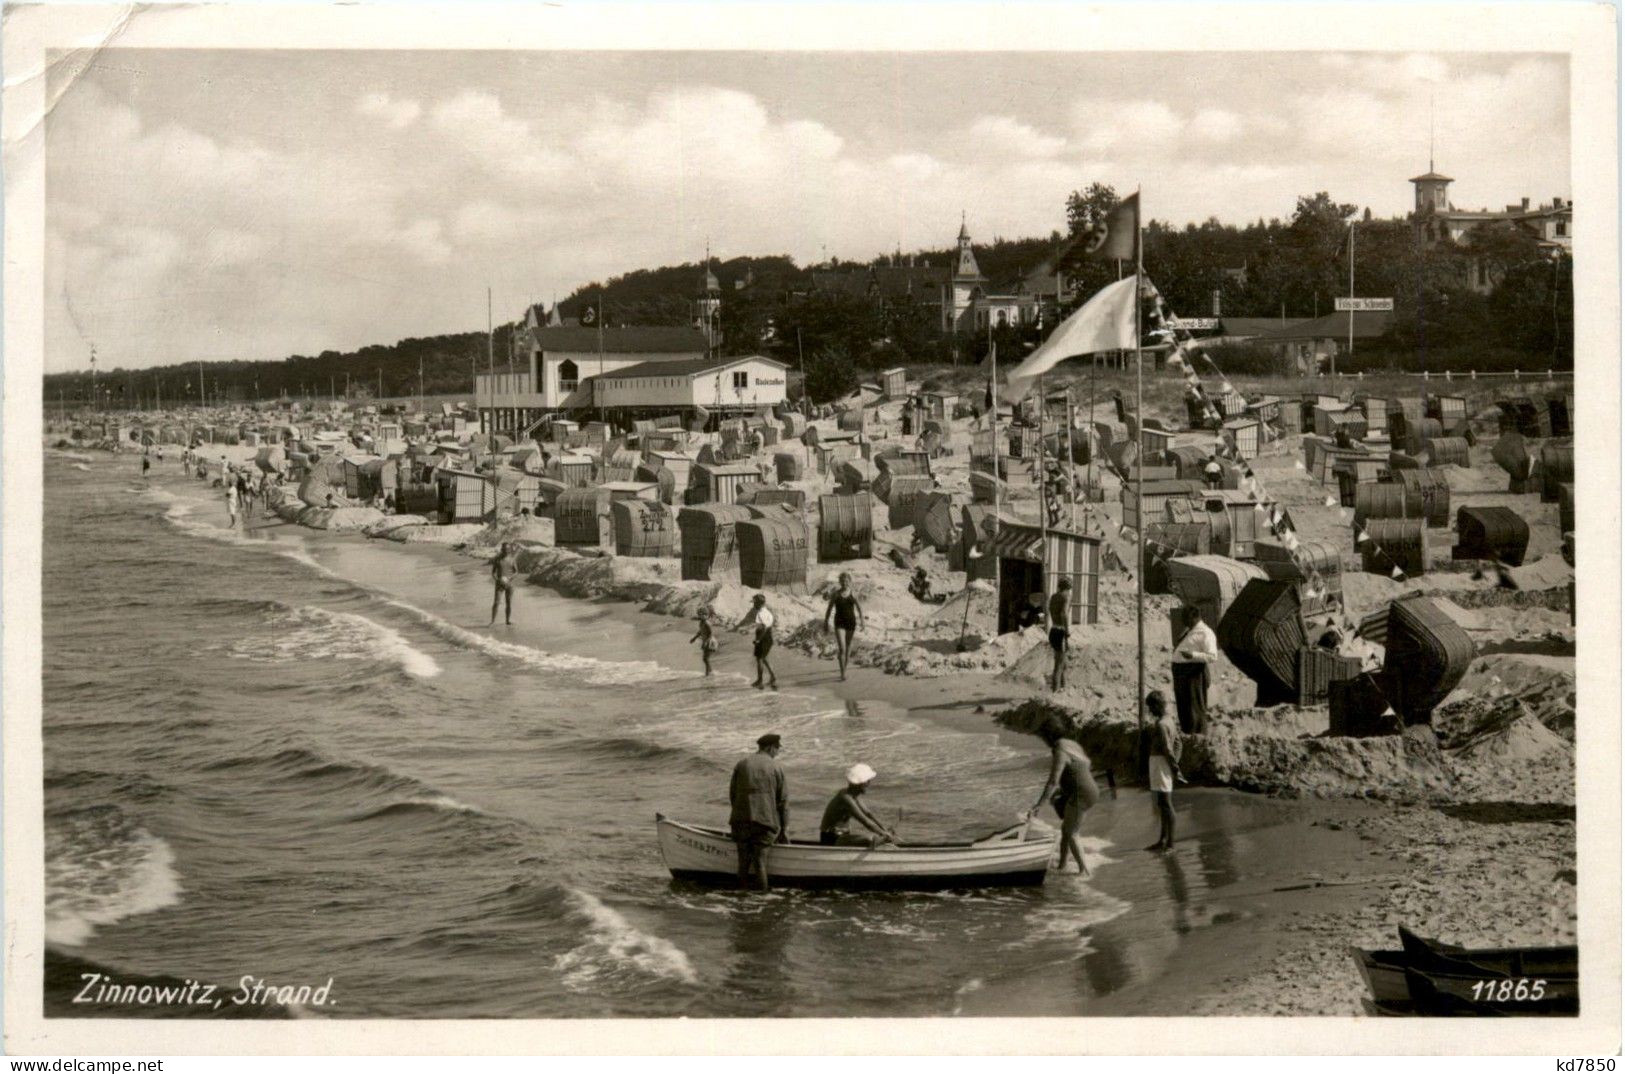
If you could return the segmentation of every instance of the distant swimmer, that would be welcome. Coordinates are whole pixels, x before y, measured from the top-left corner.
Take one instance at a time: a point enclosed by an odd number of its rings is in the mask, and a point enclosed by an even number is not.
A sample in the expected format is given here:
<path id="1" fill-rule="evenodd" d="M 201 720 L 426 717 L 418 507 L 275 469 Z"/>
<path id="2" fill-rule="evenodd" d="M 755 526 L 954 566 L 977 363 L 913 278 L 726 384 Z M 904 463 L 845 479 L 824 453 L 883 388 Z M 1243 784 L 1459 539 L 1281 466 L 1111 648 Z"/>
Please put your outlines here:
<path id="1" fill-rule="evenodd" d="M 845 680 L 854 632 L 863 626 L 863 611 L 852 586 L 851 573 L 842 571 L 839 575 L 837 588 L 829 598 L 824 619 L 824 628 L 828 632 L 833 617 L 837 646 L 837 654 L 841 680 Z"/>
<path id="2" fill-rule="evenodd" d="M 506 599 L 506 624 L 511 625 L 513 593 L 519 571 L 516 552 L 512 542 L 503 542 L 492 561 L 491 570 L 494 588 L 490 625 L 494 624 L 499 605 Z"/>
<path id="3" fill-rule="evenodd" d="M 1039 727 L 1037 734 L 1051 750 L 1051 764 L 1048 777 L 1035 805 L 1026 814 L 1030 819 L 1047 800 L 1063 822 L 1058 871 L 1064 871 L 1069 853 L 1077 860 L 1081 875 L 1089 876 L 1079 833 L 1083 814 L 1098 801 L 1099 792 L 1092 775 L 1090 760 L 1080 744 L 1066 735 L 1058 721 L 1052 717 Z"/>
<path id="4" fill-rule="evenodd" d="M 740 621 L 739 626 L 749 625 L 753 627 L 753 652 L 756 668 L 756 678 L 752 685 L 760 690 L 763 686 L 764 671 L 769 678 L 768 687 L 777 690 L 776 674 L 772 668 L 769 659 L 774 640 L 773 629 L 775 620 L 771 611 L 767 608 L 765 595 L 758 593 L 753 597 L 752 608 Z"/>
<path id="5" fill-rule="evenodd" d="M 708 620 L 705 616 L 705 611 L 700 611 L 696 617 L 698 624 L 696 634 L 690 638 L 690 644 L 699 641 L 705 678 L 713 675 L 712 658 L 720 647 L 719 643 Z"/>
<path id="6" fill-rule="evenodd" d="M 143 479 L 147 478 L 152 465 L 150 457 L 144 454 L 141 461 L 141 472 Z"/>
<path id="7" fill-rule="evenodd" d="M 820 822 L 820 844 L 825 845 L 860 845 L 877 846 L 882 843 L 896 843 L 897 836 L 865 808 L 860 799 L 877 773 L 867 764 L 857 763 L 847 770 L 846 777 L 847 786 L 835 794 L 826 806 Z M 849 827 L 854 820 L 874 834 L 872 838 L 852 834 Z"/>

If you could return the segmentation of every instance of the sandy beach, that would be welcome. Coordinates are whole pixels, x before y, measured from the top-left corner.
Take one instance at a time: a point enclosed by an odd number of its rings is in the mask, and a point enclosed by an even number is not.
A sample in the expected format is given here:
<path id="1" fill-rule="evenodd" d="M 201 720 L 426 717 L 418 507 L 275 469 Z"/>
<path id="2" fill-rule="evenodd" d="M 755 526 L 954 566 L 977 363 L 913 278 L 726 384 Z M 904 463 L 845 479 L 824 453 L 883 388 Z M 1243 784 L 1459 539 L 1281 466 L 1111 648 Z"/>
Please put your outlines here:
<path id="1" fill-rule="evenodd" d="M 918 555 L 943 591 L 962 593 L 939 607 L 923 607 L 903 590 L 906 573 L 879 559 L 852 565 L 868 616 L 847 681 L 837 681 L 832 643 L 820 626 L 823 587 L 771 595 L 784 643 L 774 657 L 784 689 L 815 692 L 845 706 L 889 705 L 952 731 L 995 731 L 1013 748 L 1041 753 L 1037 741 L 995 727 L 994 713 L 1023 705 L 1052 706 L 1076 719 L 1095 763 L 1111 768 L 1121 788 L 1084 826 L 1111 838 L 1113 859 L 1092 885 L 1131 908 L 1094 929 L 1106 939 L 1054 964 L 1051 974 L 1104 974 L 1114 981 L 1086 1013 L 1358 1014 L 1363 987 L 1347 948 L 1394 946 L 1396 925 L 1470 946 L 1573 942 L 1575 925 L 1573 777 L 1573 633 L 1551 592 L 1567 578 L 1550 567 L 1555 541 L 1537 525 L 1524 590 L 1493 592 L 1461 570 L 1396 582 L 1375 575 L 1344 574 L 1345 595 L 1361 610 L 1408 589 L 1449 599 L 1482 655 L 1424 736 L 1325 740 L 1326 709 L 1248 709 L 1251 684 L 1229 666 L 1216 677 L 1211 732 L 1187 745 L 1194 786 L 1179 793 L 1181 840 L 1171 856 L 1138 851 L 1154 834 L 1154 816 L 1132 762 L 1133 590 L 1124 573 L 1101 578 L 1101 622 L 1075 651 L 1074 687 L 1056 696 L 1041 687 L 1048 656 L 1036 632 L 990 637 L 990 596 L 971 593 L 969 652 L 956 652 L 967 597 L 940 555 Z M 725 628 L 744 614 L 749 593 L 734 582 L 682 582 L 673 561 L 585 555 L 551 548 L 551 519 L 514 520 L 483 526 L 432 526 L 362 518 L 346 533 L 307 532 L 303 542 L 321 568 L 482 632 L 490 584 L 483 564 L 501 540 L 520 540 L 531 585 L 516 598 L 515 625 L 488 631 L 491 638 L 520 647 L 534 642 L 525 616 L 534 603 L 568 598 L 637 643 L 626 657 L 697 669 L 698 657 L 687 641 L 697 612 Z M 1334 532 L 1335 510 L 1314 522 L 1324 491 L 1295 469 L 1285 449 L 1257 464 L 1305 532 Z M 1048 1014 L 1044 973 L 984 981 L 963 994 L 960 1014 L 995 1012 L 1026 1001 Z M 1168 596 L 1147 602 L 1148 667 L 1166 673 Z M 331 528 L 332 513 L 294 503 L 255 527 Z M 1451 484 L 1468 503 L 1506 497 L 1477 466 Z M 747 640 L 726 632 L 719 667 L 749 675 Z M 571 634 L 564 646 L 583 656 L 602 655 L 608 629 Z M 1134 951 L 1139 965 L 1103 968 L 1100 952 Z M 217 499 L 201 482 L 188 481 L 182 496 Z M 939 480 L 951 489 L 957 480 L 951 455 Z M 253 451 L 220 449 L 231 461 L 247 461 Z M 1516 618 L 1493 615 L 1499 605 L 1520 609 Z M 740 705 L 756 700 L 740 681 Z"/>

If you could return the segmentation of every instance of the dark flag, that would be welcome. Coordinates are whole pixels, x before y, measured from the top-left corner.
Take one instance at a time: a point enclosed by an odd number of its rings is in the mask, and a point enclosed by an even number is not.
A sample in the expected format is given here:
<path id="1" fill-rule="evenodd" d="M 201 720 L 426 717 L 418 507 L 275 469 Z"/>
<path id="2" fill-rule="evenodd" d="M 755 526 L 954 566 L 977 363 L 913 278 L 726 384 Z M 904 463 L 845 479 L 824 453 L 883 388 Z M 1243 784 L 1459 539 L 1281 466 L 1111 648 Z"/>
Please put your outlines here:
<path id="1" fill-rule="evenodd" d="M 1110 260 L 1135 260 L 1139 228 L 1139 195 L 1137 191 L 1121 202 L 1096 223 L 1093 229 L 1080 236 L 1075 247 L 1076 253 L 1087 259 Z"/>

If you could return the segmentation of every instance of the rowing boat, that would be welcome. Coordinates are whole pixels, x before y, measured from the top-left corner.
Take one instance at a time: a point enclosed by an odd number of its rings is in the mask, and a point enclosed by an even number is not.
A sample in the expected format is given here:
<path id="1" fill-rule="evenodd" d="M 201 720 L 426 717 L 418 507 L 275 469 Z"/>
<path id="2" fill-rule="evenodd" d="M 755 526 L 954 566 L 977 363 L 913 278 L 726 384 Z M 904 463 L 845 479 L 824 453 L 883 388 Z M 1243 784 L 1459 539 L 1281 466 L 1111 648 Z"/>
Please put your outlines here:
<path id="1" fill-rule="evenodd" d="M 1030 836 L 1027 825 L 1017 825 L 972 841 L 956 843 L 904 843 L 871 848 L 865 845 L 833 846 L 798 840 L 772 846 L 766 856 L 770 883 L 777 886 L 869 890 L 930 890 L 1043 884 L 1055 843 L 1054 833 Z M 656 814 L 656 827 L 662 858 L 675 879 L 700 883 L 737 885 L 737 850 L 727 830 L 687 824 Z"/>
<path id="2" fill-rule="evenodd" d="M 1403 928 L 1399 929 L 1403 950 L 1372 951 L 1356 948 L 1352 951 L 1372 996 L 1368 1008 L 1382 1014 L 1463 1015 L 1469 1016 L 1574 1015 L 1579 1009 L 1578 956 L 1575 946 L 1470 949 L 1423 938 Z"/>

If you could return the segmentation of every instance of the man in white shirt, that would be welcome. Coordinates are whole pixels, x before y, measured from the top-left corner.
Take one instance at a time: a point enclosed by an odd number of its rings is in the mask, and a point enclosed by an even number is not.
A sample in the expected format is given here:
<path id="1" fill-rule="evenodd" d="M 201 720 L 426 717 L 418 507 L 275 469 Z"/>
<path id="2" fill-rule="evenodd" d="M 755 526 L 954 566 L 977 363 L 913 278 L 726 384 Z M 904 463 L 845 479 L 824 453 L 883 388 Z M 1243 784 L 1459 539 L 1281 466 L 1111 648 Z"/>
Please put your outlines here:
<path id="1" fill-rule="evenodd" d="M 766 595 L 759 593 L 753 597 L 752 608 L 741 621 L 740 625 L 751 625 L 754 629 L 753 652 L 756 664 L 756 679 L 752 685 L 758 689 L 763 688 L 763 672 L 769 677 L 768 687 L 777 690 L 776 674 L 770 666 L 769 656 L 773 643 L 774 615 L 766 608 Z"/>
<path id="2" fill-rule="evenodd" d="M 1187 734 L 1202 733 L 1205 727 L 1209 666 L 1218 656 L 1216 636 L 1211 628 L 1202 620 L 1198 609 L 1187 605 L 1182 608 L 1182 634 L 1175 643 L 1172 661 L 1173 688 L 1180 727 Z"/>

